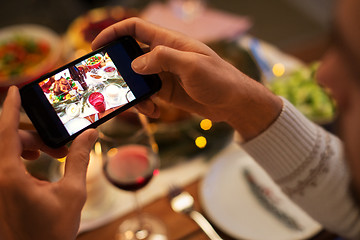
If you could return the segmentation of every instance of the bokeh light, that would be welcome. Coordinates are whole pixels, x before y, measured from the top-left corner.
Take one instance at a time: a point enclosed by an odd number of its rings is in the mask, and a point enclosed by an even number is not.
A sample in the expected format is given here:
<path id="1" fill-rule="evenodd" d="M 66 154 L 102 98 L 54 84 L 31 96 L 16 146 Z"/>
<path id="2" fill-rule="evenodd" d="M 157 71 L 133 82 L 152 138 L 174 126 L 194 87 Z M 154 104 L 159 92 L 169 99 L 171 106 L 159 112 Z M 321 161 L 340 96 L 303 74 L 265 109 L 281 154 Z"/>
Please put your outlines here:
<path id="1" fill-rule="evenodd" d="M 67 157 L 62 157 L 64 158 L 58 158 L 57 160 L 62 163 L 65 162 L 66 158 Z"/>
<path id="2" fill-rule="evenodd" d="M 200 125 L 201 129 L 206 130 L 210 130 L 212 127 L 212 121 L 208 119 L 203 119 L 200 123 Z"/>
<path id="3" fill-rule="evenodd" d="M 281 77 L 285 72 L 285 66 L 281 63 L 277 63 L 273 65 L 272 71 L 274 75 L 274 76 L 279 77 Z"/>
<path id="4" fill-rule="evenodd" d="M 205 148 L 206 144 L 207 146 L 207 141 L 205 137 L 201 136 L 200 136 L 195 139 L 195 143 L 198 148 Z"/>
<path id="5" fill-rule="evenodd" d="M 94 147 L 94 151 L 96 155 L 100 156 L 102 153 L 101 145 L 100 142 L 96 142 Z"/>
<path id="6" fill-rule="evenodd" d="M 118 151 L 118 149 L 117 148 L 113 148 L 111 149 L 107 152 L 107 156 L 110 157 L 111 157 L 115 156 Z"/>

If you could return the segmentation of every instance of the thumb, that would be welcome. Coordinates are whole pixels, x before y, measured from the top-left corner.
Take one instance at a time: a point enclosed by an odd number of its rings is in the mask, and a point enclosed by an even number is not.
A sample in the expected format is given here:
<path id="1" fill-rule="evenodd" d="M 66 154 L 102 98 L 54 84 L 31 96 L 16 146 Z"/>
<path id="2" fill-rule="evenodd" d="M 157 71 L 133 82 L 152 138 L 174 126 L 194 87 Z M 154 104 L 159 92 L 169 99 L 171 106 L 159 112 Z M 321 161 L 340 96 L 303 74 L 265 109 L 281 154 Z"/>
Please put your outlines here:
<path id="1" fill-rule="evenodd" d="M 198 53 L 186 52 L 180 51 L 175 49 L 164 46 L 157 46 L 151 51 L 135 59 L 132 63 L 132 67 L 134 71 L 140 74 L 154 74 L 162 72 L 170 72 L 179 75 L 186 69 L 185 66 L 189 66 L 189 64 L 193 64 L 193 57 Z"/>
<path id="2" fill-rule="evenodd" d="M 73 142 L 69 150 L 69 153 L 67 157 L 65 167 L 64 180 L 72 184 L 79 184 L 85 186 L 86 180 L 86 176 L 87 168 L 89 161 L 89 155 L 92 148 L 94 144 L 98 137 L 98 133 L 95 129 L 91 129 L 84 132 L 77 137 Z"/>

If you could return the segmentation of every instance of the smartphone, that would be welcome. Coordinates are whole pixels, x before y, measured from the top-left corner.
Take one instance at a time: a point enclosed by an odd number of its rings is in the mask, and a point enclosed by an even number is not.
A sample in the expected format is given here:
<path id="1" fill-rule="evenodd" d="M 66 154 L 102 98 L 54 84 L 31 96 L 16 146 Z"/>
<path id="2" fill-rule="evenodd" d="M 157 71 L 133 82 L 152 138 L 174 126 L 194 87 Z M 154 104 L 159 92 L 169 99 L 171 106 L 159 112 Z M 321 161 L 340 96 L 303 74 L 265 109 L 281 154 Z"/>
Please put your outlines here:
<path id="1" fill-rule="evenodd" d="M 161 79 L 156 75 L 140 75 L 134 72 L 131 67 L 132 60 L 144 53 L 137 42 L 130 35 L 120 38 L 101 48 L 65 65 L 54 71 L 43 76 L 20 89 L 22 106 L 42 139 L 48 146 L 56 148 L 66 144 L 86 129 L 95 128 L 106 121 L 152 95 L 161 89 Z"/>

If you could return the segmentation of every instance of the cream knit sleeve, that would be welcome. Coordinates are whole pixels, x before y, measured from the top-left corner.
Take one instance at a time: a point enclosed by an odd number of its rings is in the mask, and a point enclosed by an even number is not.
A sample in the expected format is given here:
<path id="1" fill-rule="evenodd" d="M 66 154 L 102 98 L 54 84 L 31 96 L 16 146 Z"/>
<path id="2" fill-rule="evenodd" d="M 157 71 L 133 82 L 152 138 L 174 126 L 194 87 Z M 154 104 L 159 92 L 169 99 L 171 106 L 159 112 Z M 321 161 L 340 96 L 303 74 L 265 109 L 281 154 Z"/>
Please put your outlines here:
<path id="1" fill-rule="evenodd" d="M 285 99 L 283 99 L 284 104 L 283 111 L 275 122 L 264 132 L 259 136 L 241 145 L 269 174 L 288 196 L 311 216 L 327 229 L 344 237 L 352 239 L 360 239 L 360 215 L 359 207 L 355 204 L 350 195 L 349 186 L 349 174 L 346 167 L 342 143 L 338 138 L 310 121 L 306 118 Z"/>

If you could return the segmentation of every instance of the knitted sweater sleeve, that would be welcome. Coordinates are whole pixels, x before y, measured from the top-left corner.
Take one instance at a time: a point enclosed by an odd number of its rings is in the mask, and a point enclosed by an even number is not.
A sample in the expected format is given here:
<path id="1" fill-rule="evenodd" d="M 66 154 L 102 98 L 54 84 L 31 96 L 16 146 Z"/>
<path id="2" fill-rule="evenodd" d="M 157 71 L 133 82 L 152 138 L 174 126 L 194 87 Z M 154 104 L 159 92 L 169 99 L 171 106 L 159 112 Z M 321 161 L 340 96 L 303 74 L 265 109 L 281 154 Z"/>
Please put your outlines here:
<path id="1" fill-rule="evenodd" d="M 352 199 L 349 189 L 349 183 L 350 177 L 346 167 L 342 143 L 338 138 L 307 119 L 293 106 L 285 99 L 283 99 L 284 105 L 282 112 L 278 118 L 267 130 L 257 137 L 241 145 L 269 174 L 281 188 L 291 199 L 328 230 L 350 239 L 360 239 L 360 213 L 359 208 Z"/>

